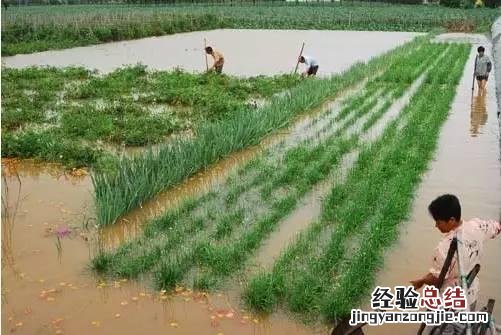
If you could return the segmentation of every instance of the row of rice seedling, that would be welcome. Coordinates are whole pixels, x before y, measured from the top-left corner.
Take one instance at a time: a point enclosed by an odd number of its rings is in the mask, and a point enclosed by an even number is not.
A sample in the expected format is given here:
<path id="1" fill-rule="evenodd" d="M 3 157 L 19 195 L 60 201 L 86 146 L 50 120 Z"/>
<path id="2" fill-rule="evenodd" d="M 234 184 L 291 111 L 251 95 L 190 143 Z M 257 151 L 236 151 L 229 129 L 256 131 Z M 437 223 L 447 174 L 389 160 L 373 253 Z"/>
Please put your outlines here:
<path id="1" fill-rule="evenodd" d="M 423 43 L 423 39 L 416 39 L 415 41 L 374 59 L 366 64 L 357 64 L 344 73 L 322 80 L 307 80 L 290 90 L 289 94 L 273 97 L 267 105 L 257 110 L 238 110 L 225 119 L 202 125 L 195 129 L 195 139 L 178 139 L 160 147 L 155 151 L 148 151 L 144 154 L 134 158 L 122 157 L 113 172 L 103 171 L 95 171 L 92 175 L 95 193 L 95 203 L 98 225 L 114 224 L 118 217 L 153 197 L 159 192 L 171 186 L 233 152 L 258 143 L 266 136 L 277 129 L 286 126 L 295 115 L 314 108 L 343 89 L 357 83 L 392 64 L 394 60 L 408 53 Z"/>
<path id="2" fill-rule="evenodd" d="M 283 252 L 271 271 L 259 274 L 251 280 L 245 294 L 246 301 L 252 308 L 263 311 L 271 311 L 279 304 L 309 320 L 316 320 L 320 317 L 332 321 L 344 317 L 371 291 L 376 271 L 381 266 L 384 250 L 397 238 L 398 226 L 407 217 L 415 189 L 433 154 L 441 126 L 446 118 L 471 47 L 464 45 L 455 45 L 427 75 L 426 79 L 412 98 L 410 103 L 402 112 L 407 122 L 398 127 L 395 120 L 390 124 L 382 137 L 375 143 L 363 148 L 355 165 L 349 173 L 345 183 L 334 186 L 330 194 L 324 201 L 321 220 L 314 224 Z"/>
<path id="3" fill-rule="evenodd" d="M 190 6 L 102 6 L 45 6 L 14 7 L 2 12 L 2 55 L 8 55 L 83 45 L 192 31 L 223 28 L 286 29 L 328 29 L 394 31 L 429 31 L 437 29 L 489 31 L 491 25 L 500 12 L 495 9 L 456 9 L 433 6 L 409 5 L 392 5 L 365 3 L 352 4 L 348 3 L 317 4 L 289 5 L 285 2 L 280 5 L 261 3 L 257 6 L 242 5 Z"/>
<path id="4" fill-rule="evenodd" d="M 223 279 L 242 269 L 248 259 L 283 218 L 295 208 L 299 200 L 317 183 L 327 178 L 336 168 L 343 156 L 358 146 L 358 131 L 354 124 L 377 110 L 363 105 L 354 106 L 350 113 L 338 113 L 338 127 L 321 141 L 307 139 L 282 153 L 280 148 L 276 150 L 272 148 L 243 167 L 220 188 L 171 212 L 147 225 L 143 236 L 121 246 L 116 251 L 103 251 L 95 257 L 92 264 L 95 270 L 117 277 L 134 277 L 152 272 L 158 288 L 170 288 L 184 280 L 192 279 L 194 287 L 206 289 L 221 283 Z M 448 47 L 428 44 L 417 51 L 395 59 L 395 63 L 407 63 L 409 72 L 418 64 L 432 62 L 434 58 Z M 368 82 L 366 96 L 373 96 L 374 87 L 381 87 L 380 99 L 382 104 L 389 98 L 394 99 L 395 85 L 410 86 L 407 82 L 385 81 L 381 75 Z M 359 101 L 359 95 L 345 101 L 345 106 L 350 106 L 353 99 Z M 389 72 L 395 70 L 390 66 Z M 422 66 L 421 73 L 425 70 Z"/>

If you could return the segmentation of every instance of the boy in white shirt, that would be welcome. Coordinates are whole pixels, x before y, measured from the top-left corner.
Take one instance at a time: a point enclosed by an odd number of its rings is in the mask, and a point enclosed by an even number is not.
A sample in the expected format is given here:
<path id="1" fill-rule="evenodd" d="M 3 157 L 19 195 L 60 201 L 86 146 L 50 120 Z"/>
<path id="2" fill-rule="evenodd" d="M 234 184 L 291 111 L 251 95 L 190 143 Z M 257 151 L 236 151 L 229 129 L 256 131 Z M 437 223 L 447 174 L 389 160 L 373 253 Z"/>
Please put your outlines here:
<path id="1" fill-rule="evenodd" d="M 483 244 L 486 240 L 496 238 L 501 232 L 501 223 L 494 220 L 484 220 L 476 218 L 469 220 L 462 220 L 460 202 L 456 196 L 449 194 L 445 194 L 437 198 L 431 202 L 428 208 L 429 212 L 435 221 L 437 229 L 445 235 L 439 243 L 434 252 L 432 266 L 426 275 L 419 279 L 411 281 L 416 290 L 425 285 L 430 285 L 437 286 L 439 275 L 445 261 L 452 240 L 455 236 L 458 241 L 458 246 L 463 275 L 467 275 L 476 265 L 481 263 L 480 259 L 483 251 Z M 461 286 L 460 275 L 458 269 L 457 254 L 455 254 L 447 273 L 442 288 L 440 289 L 444 290 L 449 287 Z M 467 297 L 469 306 L 474 305 L 477 301 L 479 290 L 479 280 L 476 276 L 468 291 Z"/>
<path id="2" fill-rule="evenodd" d="M 319 67 L 318 63 L 314 58 L 307 56 L 300 56 L 299 61 L 301 63 L 305 64 L 307 69 L 303 76 L 315 76 L 317 72 Z"/>

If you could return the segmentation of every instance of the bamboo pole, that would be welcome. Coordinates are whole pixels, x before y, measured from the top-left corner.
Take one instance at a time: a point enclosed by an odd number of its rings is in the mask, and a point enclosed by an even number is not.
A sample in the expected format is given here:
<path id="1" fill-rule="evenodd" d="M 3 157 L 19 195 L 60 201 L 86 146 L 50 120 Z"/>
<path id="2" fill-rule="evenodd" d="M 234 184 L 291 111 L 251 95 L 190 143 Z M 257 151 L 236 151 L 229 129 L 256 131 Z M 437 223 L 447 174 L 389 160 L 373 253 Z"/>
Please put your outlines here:
<path id="1" fill-rule="evenodd" d="M 475 58 L 474 69 L 473 73 L 472 86 L 472 97 L 473 95 L 474 89 L 475 79 L 475 75 L 477 64 L 478 54 Z"/>
<path id="2" fill-rule="evenodd" d="M 295 75 L 297 72 L 297 71 L 299 64 L 299 60 L 302 55 L 304 48 L 305 44 L 303 41 L 302 46 L 298 57 L 295 68 L 294 73 Z"/>

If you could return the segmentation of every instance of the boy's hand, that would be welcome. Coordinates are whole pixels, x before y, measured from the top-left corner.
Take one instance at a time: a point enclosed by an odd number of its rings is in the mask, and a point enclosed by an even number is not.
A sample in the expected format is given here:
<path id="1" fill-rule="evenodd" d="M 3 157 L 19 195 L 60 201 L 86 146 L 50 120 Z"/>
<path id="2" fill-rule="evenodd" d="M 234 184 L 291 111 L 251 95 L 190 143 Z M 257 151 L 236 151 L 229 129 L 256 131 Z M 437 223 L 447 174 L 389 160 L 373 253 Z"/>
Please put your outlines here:
<path id="1" fill-rule="evenodd" d="M 423 279 L 418 279 L 414 280 L 410 281 L 410 282 L 416 290 L 421 288 L 422 287 L 424 283 Z"/>

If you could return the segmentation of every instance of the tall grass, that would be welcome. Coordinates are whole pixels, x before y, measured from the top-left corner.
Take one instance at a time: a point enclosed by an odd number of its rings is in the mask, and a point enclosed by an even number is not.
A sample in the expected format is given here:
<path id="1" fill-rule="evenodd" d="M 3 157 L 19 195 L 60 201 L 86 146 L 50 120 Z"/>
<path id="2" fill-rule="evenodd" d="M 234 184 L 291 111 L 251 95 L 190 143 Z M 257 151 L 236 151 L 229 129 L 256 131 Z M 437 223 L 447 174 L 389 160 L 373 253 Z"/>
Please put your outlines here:
<path id="1" fill-rule="evenodd" d="M 2 55 L 8 55 L 131 39 L 184 32 L 222 28 L 287 29 L 327 29 L 391 31 L 430 31 L 438 29 L 487 32 L 499 13 L 498 9 L 454 9 L 437 6 L 407 5 L 392 5 L 368 3 L 344 3 L 291 5 L 284 2 L 278 5 L 262 3 L 258 6 L 247 5 L 187 6 L 127 6 L 105 5 L 12 7 L 2 13 Z"/>
<path id="2" fill-rule="evenodd" d="M 366 147 L 360 154 L 356 164 L 350 172 L 345 183 L 334 187 L 324 202 L 321 220 L 313 225 L 305 232 L 281 255 L 271 271 L 257 275 L 250 283 L 245 294 L 248 305 L 257 310 L 271 311 L 280 303 L 301 316 L 310 319 L 323 318 L 332 321 L 347 316 L 350 310 L 359 304 L 372 287 L 375 275 L 381 264 L 384 251 L 397 237 L 398 226 L 408 215 L 414 191 L 434 152 L 440 129 L 446 118 L 470 49 L 469 45 L 452 46 L 451 51 L 431 70 L 409 104 L 402 112 L 407 121 L 403 127 L 390 125 L 384 136 L 374 144 Z"/>

